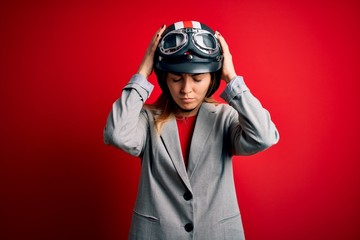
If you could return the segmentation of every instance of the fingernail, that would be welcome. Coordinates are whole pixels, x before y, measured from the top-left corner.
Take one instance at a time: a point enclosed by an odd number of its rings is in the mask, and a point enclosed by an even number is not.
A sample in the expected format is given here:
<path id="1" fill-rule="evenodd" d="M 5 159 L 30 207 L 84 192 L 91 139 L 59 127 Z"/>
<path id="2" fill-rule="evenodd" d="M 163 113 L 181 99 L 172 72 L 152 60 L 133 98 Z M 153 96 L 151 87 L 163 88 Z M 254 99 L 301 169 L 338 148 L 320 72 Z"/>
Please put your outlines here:
<path id="1" fill-rule="evenodd" d="M 165 24 L 163 24 L 161 28 L 164 28 L 165 26 Z"/>

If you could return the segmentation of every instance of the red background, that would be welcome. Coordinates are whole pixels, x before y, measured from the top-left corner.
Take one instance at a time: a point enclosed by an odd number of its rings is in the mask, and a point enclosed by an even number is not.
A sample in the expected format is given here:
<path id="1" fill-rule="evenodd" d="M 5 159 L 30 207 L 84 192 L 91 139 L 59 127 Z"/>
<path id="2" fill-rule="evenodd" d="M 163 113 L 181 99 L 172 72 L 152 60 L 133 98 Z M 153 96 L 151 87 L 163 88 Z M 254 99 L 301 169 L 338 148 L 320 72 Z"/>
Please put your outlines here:
<path id="1" fill-rule="evenodd" d="M 168 24 L 180 20 L 198 20 L 221 32 L 230 46 L 238 74 L 243 76 L 252 91 L 269 111 L 280 132 L 281 138 L 278 145 L 255 156 L 235 159 L 235 179 L 247 240 L 275 239 L 279 240 L 316 239 L 360 239 L 359 218 L 360 214 L 359 109 L 357 96 L 360 77 L 359 24 L 359 5 L 354 1 L 276 1 L 233 1 L 113 1 L 88 1 L 84 2 L 64 1 L 32 1 L 28 3 L 17 1 L 2 2 L 0 6 L 0 79 L 1 122 L 0 213 L 0 239 L 7 239 L 108 239 L 126 239 L 137 189 L 140 161 L 121 151 L 103 144 L 102 131 L 112 103 L 119 96 L 121 89 L 136 70 L 153 34 L 163 23 Z M 155 99 L 159 92 L 158 86 L 150 101 Z M 156 82 L 153 75 L 150 80 Z"/>

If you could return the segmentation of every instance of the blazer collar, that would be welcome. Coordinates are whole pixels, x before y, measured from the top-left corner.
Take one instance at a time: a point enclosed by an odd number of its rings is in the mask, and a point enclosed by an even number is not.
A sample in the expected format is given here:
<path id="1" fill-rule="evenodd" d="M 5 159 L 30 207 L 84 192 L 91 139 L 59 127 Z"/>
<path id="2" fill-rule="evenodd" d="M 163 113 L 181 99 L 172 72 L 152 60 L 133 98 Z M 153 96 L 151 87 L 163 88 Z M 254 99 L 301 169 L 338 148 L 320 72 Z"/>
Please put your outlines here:
<path id="1" fill-rule="evenodd" d="M 214 104 L 208 103 L 203 103 L 199 111 L 197 118 L 193 135 L 191 142 L 189 157 L 188 167 L 187 171 L 190 180 L 195 171 L 202 156 L 204 151 L 207 151 L 206 147 L 206 143 L 208 138 L 213 131 L 214 123 L 213 125 L 216 115 L 216 109 Z"/>
<path id="2" fill-rule="evenodd" d="M 186 170 L 182 154 L 180 142 L 178 134 L 178 130 L 177 126 L 176 121 L 175 119 L 171 119 L 171 120 L 165 123 L 162 128 L 160 136 L 164 145 L 166 148 L 172 162 L 178 174 L 188 189 L 192 189 L 191 188 L 188 176 Z"/>
<path id="3" fill-rule="evenodd" d="M 175 119 L 171 119 L 169 122 L 165 123 L 161 132 L 160 136 L 178 173 L 180 177 L 189 190 L 191 190 L 190 179 L 196 168 L 203 151 L 206 151 L 205 146 L 206 140 L 210 134 L 213 128 L 213 123 L 216 116 L 215 112 L 215 105 L 208 103 L 203 103 L 199 110 L 193 134 L 192 141 L 190 149 L 188 166 L 188 170 L 186 170 L 182 154 L 176 121 Z"/>

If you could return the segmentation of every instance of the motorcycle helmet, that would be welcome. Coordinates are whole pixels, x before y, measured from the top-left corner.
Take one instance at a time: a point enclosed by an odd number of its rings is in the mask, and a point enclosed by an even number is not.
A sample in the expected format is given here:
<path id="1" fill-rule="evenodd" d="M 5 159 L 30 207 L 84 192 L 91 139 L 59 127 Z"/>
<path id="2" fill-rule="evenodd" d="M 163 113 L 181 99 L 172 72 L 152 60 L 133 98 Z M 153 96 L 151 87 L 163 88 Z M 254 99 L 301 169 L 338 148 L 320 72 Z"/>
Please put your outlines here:
<path id="1" fill-rule="evenodd" d="M 210 72 L 211 73 L 215 73 L 215 85 L 206 96 L 211 96 L 218 88 L 220 84 L 220 80 L 223 56 L 220 44 L 213 30 L 204 24 L 196 21 L 181 21 L 170 25 L 165 30 L 157 47 L 154 58 L 154 71 L 157 76 L 159 84 L 163 91 L 168 91 L 167 86 L 164 80 L 164 73 L 168 72 L 177 73 L 186 73 L 193 74 Z"/>

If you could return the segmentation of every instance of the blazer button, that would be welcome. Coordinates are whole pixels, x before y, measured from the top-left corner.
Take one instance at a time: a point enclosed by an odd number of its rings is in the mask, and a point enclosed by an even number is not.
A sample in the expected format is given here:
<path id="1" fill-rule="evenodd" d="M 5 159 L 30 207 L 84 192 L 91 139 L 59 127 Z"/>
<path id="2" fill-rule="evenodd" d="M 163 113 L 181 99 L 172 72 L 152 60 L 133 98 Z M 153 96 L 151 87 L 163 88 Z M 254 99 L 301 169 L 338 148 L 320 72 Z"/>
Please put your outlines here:
<path id="1" fill-rule="evenodd" d="M 192 231 L 194 227 L 192 223 L 189 223 L 184 226 L 186 232 L 191 232 Z"/>
<path id="2" fill-rule="evenodd" d="M 193 197 L 191 192 L 190 191 L 186 191 L 183 195 L 183 198 L 187 201 L 191 200 Z"/>

